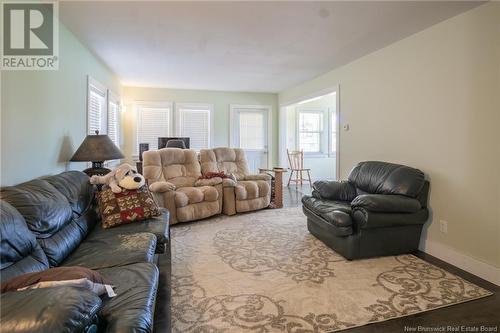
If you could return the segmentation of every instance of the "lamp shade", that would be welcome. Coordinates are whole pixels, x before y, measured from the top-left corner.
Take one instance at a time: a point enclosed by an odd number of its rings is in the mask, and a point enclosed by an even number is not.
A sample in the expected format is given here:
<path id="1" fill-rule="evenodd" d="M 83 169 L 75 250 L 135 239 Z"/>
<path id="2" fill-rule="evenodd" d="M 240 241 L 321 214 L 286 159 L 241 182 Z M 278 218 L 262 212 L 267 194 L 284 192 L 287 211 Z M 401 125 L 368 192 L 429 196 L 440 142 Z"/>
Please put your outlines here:
<path id="1" fill-rule="evenodd" d="M 98 134 L 94 135 L 87 135 L 83 142 L 71 158 L 70 161 L 83 161 L 87 162 L 111 160 L 124 158 L 124 156 L 120 150 L 111 140 L 107 135 L 101 135 Z"/>

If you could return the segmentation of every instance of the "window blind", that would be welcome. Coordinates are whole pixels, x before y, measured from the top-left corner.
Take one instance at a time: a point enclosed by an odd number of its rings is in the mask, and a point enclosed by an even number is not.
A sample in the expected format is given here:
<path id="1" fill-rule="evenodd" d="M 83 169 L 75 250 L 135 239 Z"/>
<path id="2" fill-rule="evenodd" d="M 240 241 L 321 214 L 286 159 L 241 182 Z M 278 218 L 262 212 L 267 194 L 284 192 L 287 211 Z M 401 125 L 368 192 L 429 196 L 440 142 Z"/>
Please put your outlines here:
<path id="1" fill-rule="evenodd" d="M 106 133 L 106 128 L 105 124 L 106 120 L 106 92 L 104 92 L 92 85 L 89 85 L 88 100 L 88 111 L 87 109 L 88 117 L 88 134 L 94 134 L 97 129 L 102 135 Z"/>
<path id="2" fill-rule="evenodd" d="M 118 102 L 114 101 L 110 101 L 108 107 L 108 120 L 107 133 L 110 138 L 117 147 L 120 147 L 120 106 Z"/>
<path id="3" fill-rule="evenodd" d="M 138 109 L 138 126 L 137 130 L 138 138 L 138 143 L 149 143 L 150 150 L 154 150 L 158 149 L 158 137 L 165 137 L 170 136 L 170 121 L 171 107 L 154 107 L 140 106 Z"/>
<path id="4" fill-rule="evenodd" d="M 181 106 L 177 108 L 176 118 L 178 116 L 178 125 L 177 132 L 181 137 L 190 137 L 190 147 L 194 149 L 210 148 L 210 107 L 185 107 Z"/>

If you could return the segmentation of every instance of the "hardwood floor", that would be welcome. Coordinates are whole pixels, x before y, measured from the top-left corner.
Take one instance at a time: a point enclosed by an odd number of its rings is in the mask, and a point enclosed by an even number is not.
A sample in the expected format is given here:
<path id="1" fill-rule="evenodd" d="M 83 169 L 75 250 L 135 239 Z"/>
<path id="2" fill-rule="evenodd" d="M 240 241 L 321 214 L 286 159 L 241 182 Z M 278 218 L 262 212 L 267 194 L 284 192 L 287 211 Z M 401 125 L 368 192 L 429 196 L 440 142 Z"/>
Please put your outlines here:
<path id="1" fill-rule="evenodd" d="M 480 327 L 492 327 L 492 332 L 500 332 L 500 287 L 493 284 L 423 252 L 418 251 L 415 255 L 420 258 L 430 263 L 448 271 L 494 293 L 493 295 L 485 298 L 409 316 L 372 324 L 342 331 L 344 333 L 381 333 L 404 332 L 453 332 L 482 332 Z M 293 185 L 288 188 L 284 188 L 284 207 L 293 207 L 301 205 L 301 198 L 303 194 L 309 194 L 311 190 L 309 185 L 297 186 Z"/>

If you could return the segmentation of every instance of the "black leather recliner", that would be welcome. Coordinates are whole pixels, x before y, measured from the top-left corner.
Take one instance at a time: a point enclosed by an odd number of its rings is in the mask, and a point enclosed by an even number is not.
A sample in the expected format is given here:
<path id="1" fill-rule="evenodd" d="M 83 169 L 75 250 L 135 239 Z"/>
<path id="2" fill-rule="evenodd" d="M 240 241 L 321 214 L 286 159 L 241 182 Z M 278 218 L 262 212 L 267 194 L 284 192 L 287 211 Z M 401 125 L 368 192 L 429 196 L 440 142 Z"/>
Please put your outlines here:
<path id="1" fill-rule="evenodd" d="M 426 180 L 422 171 L 406 166 L 383 162 L 369 161 L 357 164 L 351 171 L 348 177 L 348 181 L 316 181 L 313 186 L 312 195 L 306 195 L 302 197 L 303 210 L 307 218 L 308 228 L 311 233 L 331 248 L 349 260 L 354 259 L 408 253 L 417 251 L 423 224 L 427 221 L 429 213 L 427 207 L 429 184 Z"/>

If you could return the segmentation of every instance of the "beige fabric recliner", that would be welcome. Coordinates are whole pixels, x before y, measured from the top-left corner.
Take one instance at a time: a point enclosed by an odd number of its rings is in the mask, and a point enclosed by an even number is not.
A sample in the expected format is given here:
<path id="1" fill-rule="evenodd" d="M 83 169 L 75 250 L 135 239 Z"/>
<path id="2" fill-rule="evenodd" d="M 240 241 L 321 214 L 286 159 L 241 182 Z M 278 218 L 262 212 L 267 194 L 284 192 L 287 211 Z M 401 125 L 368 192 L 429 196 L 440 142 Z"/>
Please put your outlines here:
<path id="1" fill-rule="evenodd" d="M 237 181 L 230 179 L 223 179 L 222 185 L 223 189 L 223 213 L 227 215 L 233 215 L 240 212 L 245 212 L 257 210 L 265 208 L 269 206 L 271 197 L 271 177 L 266 174 L 251 175 L 249 171 L 245 154 L 243 149 L 235 148 L 215 148 L 213 149 L 202 149 L 200 152 L 200 161 L 202 174 L 206 174 L 209 172 L 223 172 L 226 174 L 233 174 Z"/>
<path id="2" fill-rule="evenodd" d="M 197 220 L 220 214 L 222 210 L 222 179 L 218 177 L 209 179 L 198 179 L 201 175 L 201 169 L 194 150 L 174 148 L 166 148 L 155 151 L 150 151 L 144 152 L 143 159 L 143 173 L 149 185 L 151 191 L 160 205 L 168 209 L 170 213 L 170 224 Z"/>

